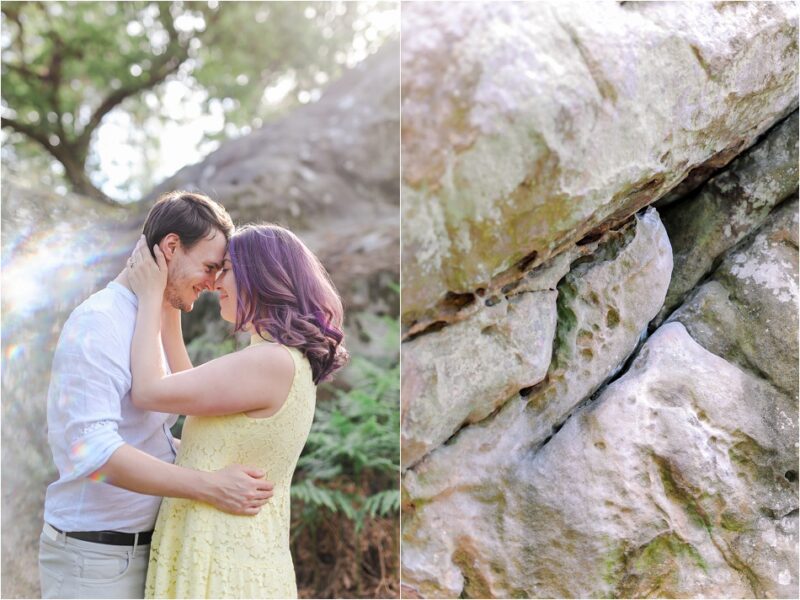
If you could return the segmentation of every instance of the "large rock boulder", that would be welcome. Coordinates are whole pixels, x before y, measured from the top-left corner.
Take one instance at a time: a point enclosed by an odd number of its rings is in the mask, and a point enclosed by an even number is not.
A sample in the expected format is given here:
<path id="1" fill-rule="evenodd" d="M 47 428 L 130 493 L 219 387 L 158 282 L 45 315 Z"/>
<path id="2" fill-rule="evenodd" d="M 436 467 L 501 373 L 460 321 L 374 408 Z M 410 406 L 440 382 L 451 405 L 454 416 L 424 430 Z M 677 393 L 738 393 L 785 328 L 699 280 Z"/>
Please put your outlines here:
<path id="1" fill-rule="evenodd" d="M 160 192 L 191 187 L 211 194 L 224 204 L 237 223 L 268 221 L 278 222 L 290 228 L 306 231 L 331 227 L 331 223 L 343 224 L 349 221 L 368 222 L 391 215 L 396 221 L 399 202 L 399 86 L 399 42 L 392 41 L 330 85 L 319 101 L 299 107 L 243 137 L 226 141 L 199 163 L 185 167 L 157 186 L 147 197 L 152 201 Z"/>
<path id="2" fill-rule="evenodd" d="M 726 163 L 797 106 L 797 8 L 795 3 L 569 3 L 505 3 L 415 3 L 403 9 L 403 209 L 403 324 L 410 335 L 452 310 L 451 295 L 473 293 L 520 265 L 535 266 L 596 230 L 617 223 L 682 183 L 692 182 Z"/>
<path id="3" fill-rule="evenodd" d="M 660 328 L 647 342 L 627 373 L 588 405 L 575 413 L 544 447 L 532 448 L 524 442 L 526 409 L 522 402 L 493 422 L 466 430 L 449 459 L 459 470 L 423 472 L 409 482 L 408 514 L 404 514 L 404 538 L 414 541 L 403 548 L 404 584 L 430 597 L 795 597 L 797 592 L 797 403 L 765 380 L 709 352 L 692 339 L 681 324 L 669 323 Z M 503 453 L 492 451 L 494 470 L 471 475 L 483 463 L 482 450 L 505 445 Z"/>
<path id="4" fill-rule="evenodd" d="M 408 597 L 794 597 L 798 594 L 797 326 L 797 5 L 771 3 L 607 3 L 420 3 L 404 10 L 403 81 L 403 528 L 402 577 Z M 524 312 L 512 309 L 517 294 L 527 300 Z M 666 217 L 664 228 L 654 210 L 640 210 L 654 203 Z"/>
<path id="5" fill-rule="evenodd" d="M 457 551 L 453 540 L 462 534 L 466 523 L 443 521 L 448 509 L 467 519 L 474 518 L 482 533 L 475 535 L 475 554 L 487 557 L 505 556 L 510 560 L 525 562 L 526 557 L 513 555 L 517 549 L 504 547 L 504 528 L 524 527 L 523 523 L 503 523 L 500 519 L 507 487 L 527 483 L 514 481 L 516 466 L 526 461 L 557 432 L 571 413 L 617 371 L 631 353 L 663 301 L 671 270 L 671 254 L 666 234 L 653 208 L 620 230 L 608 232 L 590 248 L 591 252 L 573 262 L 572 269 L 558 285 L 558 328 L 553 341 L 554 355 L 546 376 L 540 384 L 507 398 L 501 410 L 491 418 L 464 428 L 446 445 L 441 446 L 405 473 L 404 484 L 407 507 L 403 522 L 403 578 L 406 585 L 426 595 L 459 595 L 465 574 L 452 554 Z M 404 421 L 404 460 L 406 437 L 415 440 L 415 429 L 406 430 Z M 450 353 L 465 355 L 466 349 L 451 348 Z M 468 596 L 480 592 L 476 589 L 469 589 Z M 484 371 L 494 367 L 485 363 Z M 496 358 L 494 364 L 504 364 Z"/>

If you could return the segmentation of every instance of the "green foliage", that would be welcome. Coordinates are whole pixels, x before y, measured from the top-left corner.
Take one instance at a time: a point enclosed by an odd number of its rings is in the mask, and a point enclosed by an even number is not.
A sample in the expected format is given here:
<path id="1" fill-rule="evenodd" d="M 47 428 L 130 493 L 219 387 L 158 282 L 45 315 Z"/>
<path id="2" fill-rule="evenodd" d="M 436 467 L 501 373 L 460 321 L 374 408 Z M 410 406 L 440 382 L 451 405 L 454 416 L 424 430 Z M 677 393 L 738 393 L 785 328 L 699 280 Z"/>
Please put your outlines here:
<path id="1" fill-rule="evenodd" d="M 300 501 L 300 527 L 313 526 L 328 513 L 341 513 L 355 523 L 357 532 L 361 530 L 366 519 L 391 516 L 399 513 L 400 499 L 398 485 L 400 452 L 399 445 L 399 364 L 388 368 L 376 365 L 362 358 L 355 358 L 349 367 L 357 372 L 357 385 L 345 392 L 337 390 L 334 399 L 318 405 L 315 423 L 298 466 L 297 482 L 292 489 L 293 499 Z"/>
<path id="2" fill-rule="evenodd" d="M 400 508 L 400 495 L 398 489 L 389 489 L 375 494 L 367 498 L 364 504 L 364 510 L 370 517 L 389 516 L 398 513 Z"/>

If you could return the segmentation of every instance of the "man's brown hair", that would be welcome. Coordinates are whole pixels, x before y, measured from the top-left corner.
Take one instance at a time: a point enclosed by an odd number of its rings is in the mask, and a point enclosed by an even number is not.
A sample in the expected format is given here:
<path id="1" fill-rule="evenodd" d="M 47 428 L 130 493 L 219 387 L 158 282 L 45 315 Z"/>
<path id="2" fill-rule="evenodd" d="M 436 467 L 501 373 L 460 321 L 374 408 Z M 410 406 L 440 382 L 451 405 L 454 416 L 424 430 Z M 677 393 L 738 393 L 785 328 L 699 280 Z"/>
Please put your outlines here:
<path id="1" fill-rule="evenodd" d="M 152 248 L 170 233 L 175 233 L 179 238 L 184 248 L 188 250 L 200 240 L 211 235 L 215 229 L 223 233 L 228 242 L 234 230 L 233 222 L 224 207 L 202 194 L 184 191 L 173 191 L 162 194 L 151 209 L 145 221 L 143 231 L 147 243 L 152 255 Z"/>

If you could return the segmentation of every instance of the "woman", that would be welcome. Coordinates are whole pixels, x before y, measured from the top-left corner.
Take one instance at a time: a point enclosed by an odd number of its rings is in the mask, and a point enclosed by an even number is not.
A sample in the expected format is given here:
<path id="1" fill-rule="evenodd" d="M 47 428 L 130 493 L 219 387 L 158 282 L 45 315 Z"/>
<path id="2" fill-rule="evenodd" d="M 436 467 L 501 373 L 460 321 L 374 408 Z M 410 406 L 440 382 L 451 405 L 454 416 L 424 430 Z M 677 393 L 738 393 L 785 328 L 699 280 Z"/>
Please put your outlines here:
<path id="1" fill-rule="evenodd" d="M 274 496 L 260 509 L 254 504 L 251 516 L 230 515 L 198 501 L 164 498 L 153 535 L 145 597 L 207 597 L 292 598 L 298 595 L 289 544 L 290 483 L 294 469 L 310 430 L 315 407 L 316 385 L 342 366 L 348 357 L 342 344 L 342 304 L 320 261 L 290 231 L 274 225 L 242 227 L 231 239 L 217 283 L 222 318 L 235 324 L 235 330 L 251 333 L 251 346 L 192 369 L 181 340 L 162 340 L 173 375 L 163 373 L 159 333 L 167 271 L 166 261 L 158 246 L 153 247 L 156 263 L 143 244 L 135 250 L 128 278 L 139 300 L 136 326 L 132 346 L 132 398 L 135 405 L 150 410 L 187 415 L 177 464 L 208 472 L 235 463 L 259 466 L 274 483 Z"/>

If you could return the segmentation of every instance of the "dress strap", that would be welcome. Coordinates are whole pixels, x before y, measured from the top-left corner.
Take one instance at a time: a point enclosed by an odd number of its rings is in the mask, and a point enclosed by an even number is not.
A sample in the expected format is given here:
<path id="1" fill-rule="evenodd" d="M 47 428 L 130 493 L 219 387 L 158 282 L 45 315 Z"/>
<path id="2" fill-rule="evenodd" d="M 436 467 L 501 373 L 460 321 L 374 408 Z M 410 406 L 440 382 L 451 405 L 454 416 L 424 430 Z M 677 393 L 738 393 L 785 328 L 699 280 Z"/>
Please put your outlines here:
<path id="1" fill-rule="evenodd" d="M 251 334 L 250 345 L 255 345 L 261 343 L 267 342 L 272 343 L 277 343 L 268 332 L 264 331 L 262 335 L 255 333 Z"/>

